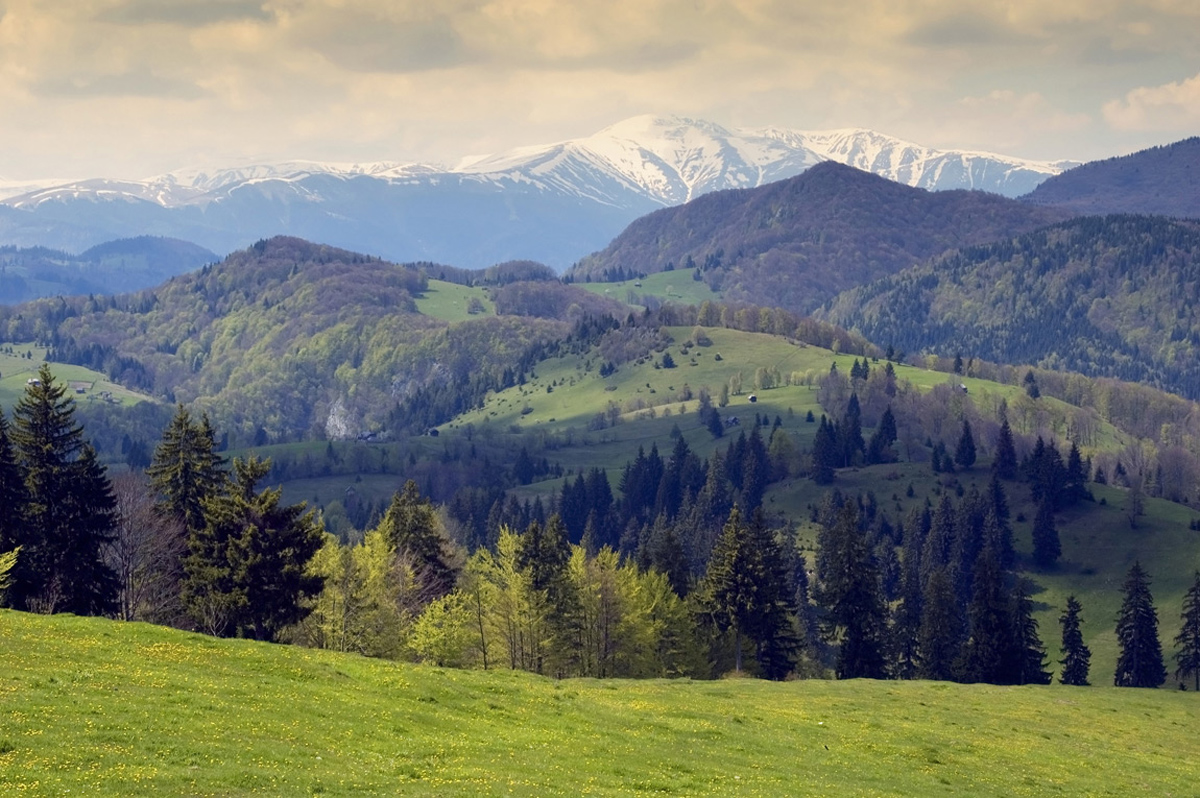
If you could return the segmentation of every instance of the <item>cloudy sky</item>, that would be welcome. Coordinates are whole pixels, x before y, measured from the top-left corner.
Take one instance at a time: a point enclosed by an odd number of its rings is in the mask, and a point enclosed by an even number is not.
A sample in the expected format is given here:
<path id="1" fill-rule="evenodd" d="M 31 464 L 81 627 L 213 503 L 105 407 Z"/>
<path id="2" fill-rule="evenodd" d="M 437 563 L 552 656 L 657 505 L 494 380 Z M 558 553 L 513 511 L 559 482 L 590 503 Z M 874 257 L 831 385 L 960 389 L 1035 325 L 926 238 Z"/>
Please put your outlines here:
<path id="1" fill-rule="evenodd" d="M 1039 159 L 1092 159 L 1200 134 L 1200 3 L 1191 0 L 458 0 L 0 0 L 0 178 L 143 177 L 182 167 L 290 159 L 456 162 L 460 156 L 582 136 L 634 114 L 692 115 L 732 127 L 776 125 L 804 129 L 864 126 L 930 146 L 980 149 Z"/>

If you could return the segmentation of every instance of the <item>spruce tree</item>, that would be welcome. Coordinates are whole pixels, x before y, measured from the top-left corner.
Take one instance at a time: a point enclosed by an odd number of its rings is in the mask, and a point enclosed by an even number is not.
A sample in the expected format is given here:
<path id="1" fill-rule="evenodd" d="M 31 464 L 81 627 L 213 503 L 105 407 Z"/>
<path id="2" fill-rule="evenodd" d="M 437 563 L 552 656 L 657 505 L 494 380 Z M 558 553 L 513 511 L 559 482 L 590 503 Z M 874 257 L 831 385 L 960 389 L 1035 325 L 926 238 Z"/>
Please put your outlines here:
<path id="1" fill-rule="evenodd" d="M 968 420 L 964 418 L 961 432 L 954 456 L 954 462 L 962 469 L 970 469 L 976 461 L 976 448 L 970 424 Z"/>
<path id="2" fill-rule="evenodd" d="M 1200 571 L 1196 571 L 1192 585 L 1184 596 L 1180 632 L 1175 638 L 1177 671 L 1176 676 L 1182 683 L 1190 674 L 1195 680 L 1195 690 L 1200 693 Z"/>
<path id="3" fill-rule="evenodd" d="M 1119 687 L 1158 687 L 1165 681 L 1166 673 L 1158 632 L 1158 620 L 1149 586 L 1149 578 L 1138 562 L 1134 563 L 1123 586 L 1124 599 L 1117 619 L 1116 634 L 1120 649 L 1113 683 Z"/>
<path id="4" fill-rule="evenodd" d="M 1062 630 L 1062 652 L 1064 656 L 1060 663 L 1062 667 L 1059 679 L 1062 684 L 1076 686 L 1087 686 L 1091 652 L 1084 642 L 1081 630 L 1082 621 L 1080 617 L 1081 607 L 1074 595 L 1068 597 L 1066 609 L 1060 619 Z"/>
<path id="5" fill-rule="evenodd" d="M 379 525 L 393 548 L 398 552 L 406 552 L 413 558 L 419 569 L 419 575 L 429 601 L 445 595 L 453 589 L 457 578 L 457 572 L 442 525 L 431 502 L 421 497 L 415 481 L 409 479 L 400 491 L 394 494 L 391 502 Z"/>
<path id="6" fill-rule="evenodd" d="M 194 533 L 205 527 L 204 502 L 217 494 L 223 487 L 225 460 L 216 451 L 215 434 L 206 414 L 198 421 L 193 420 L 188 410 L 181 403 L 164 433 L 146 473 L 154 490 L 160 496 L 159 509 L 164 515 L 178 519 L 189 533 Z"/>
<path id="7" fill-rule="evenodd" d="M 743 523 L 739 508 L 735 505 L 715 544 L 701 588 L 702 601 L 717 627 L 723 632 L 732 632 L 734 636 L 735 670 L 742 672 L 742 640 L 753 628 L 760 610 L 758 587 L 759 577 L 757 559 L 749 543 L 748 527 Z"/>
<path id="8" fill-rule="evenodd" d="M 25 518 L 28 500 L 24 476 L 16 458 L 16 453 L 12 445 L 8 422 L 0 410 L 0 556 L 13 551 L 23 544 L 28 527 Z M 22 575 L 23 557 L 14 560 L 8 575 L 9 584 L 20 582 L 29 584 L 31 576 Z M 8 602 L 7 595 L 0 595 L 0 606 L 18 606 Z"/>
<path id="9" fill-rule="evenodd" d="M 303 619 L 311 611 L 307 601 L 321 592 L 324 579 L 309 572 L 308 564 L 326 539 L 312 511 L 306 511 L 304 505 L 281 505 L 281 489 L 258 490 L 258 483 L 268 474 L 271 461 L 234 459 L 233 476 L 222 492 L 204 502 L 206 526 L 190 538 L 182 595 L 185 607 L 205 632 L 220 635 L 235 635 L 262 640 L 275 640 L 284 628 Z"/>
<path id="10" fill-rule="evenodd" d="M 834 469 L 838 459 L 836 435 L 834 431 L 823 414 L 814 441 L 812 459 L 812 478 L 815 483 L 821 485 L 827 485 L 832 483 L 834 479 Z"/>
<path id="11" fill-rule="evenodd" d="M 1005 663 L 1009 656 L 1013 635 L 1011 627 L 1010 603 L 1005 591 L 1004 576 L 995 552 L 989 546 L 980 553 L 974 565 L 973 593 L 967 609 L 968 638 L 963 648 L 962 656 L 955 669 L 961 681 L 1003 684 Z"/>
<path id="12" fill-rule="evenodd" d="M 887 627 L 884 601 L 881 592 L 878 571 L 865 535 L 860 526 L 855 502 L 846 501 L 838 512 L 837 519 L 826 539 L 829 550 L 825 556 L 827 577 L 820 590 L 820 599 L 827 609 L 827 637 L 839 643 L 836 672 L 839 679 L 858 678 L 882 678 L 886 677 L 885 642 Z"/>
<path id="13" fill-rule="evenodd" d="M 964 624 L 954 592 L 953 583 L 945 567 L 938 567 L 930 574 L 924 590 L 922 603 L 923 609 L 918 638 L 919 666 L 918 675 L 925 679 L 948 681 L 953 679 L 964 635 Z"/>
<path id="14" fill-rule="evenodd" d="M 1033 526 L 1032 534 L 1033 550 L 1033 558 L 1040 568 L 1048 568 L 1054 565 L 1061 555 L 1061 546 L 1058 532 L 1054 524 L 1053 509 L 1053 502 L 1049 496 L 1044 496 L 1040 502 Z"/>
<path id="15" fill-rule="evenodd" d="M 1033 616 L 1032 601 L 1024 582 L 1019 579 L 1013 591 L 1011 625 L 1013 636 L 1011 683 L 1020 685 L 1031 684 L 1049 684 L 1053 675 L 1046 670 L 1045 649 L 1038 633 L 1038 622 Z"/>
<path id="16" fill-rule="evenodd" d="M 993 462 L 993 471 L 1001 479 L 1013 481 L 1017 477 L 1018 465 L 1012 432 L 1006 416 L 1002 419 Z"/>
<path id="17" fill-rule="evenodd" d="M 118 587 L 115 572 L 103 561 L 103 549 L 115 536 L 116 518 L 114 498 L 106 476 L 91 445 L 84 440 L 82 427 L 74 421 L 75 404 L 44 363 L 35 382 L 28 385 L 14 412 L 12 439 L 25 476 L 28 501 L 24 522 L 27 530 L 21 535 L 22 565 L 11 591 L 13 606 L 50 612 L 70 612 L 81 615 L 100 615 L 114 609 Z"/>

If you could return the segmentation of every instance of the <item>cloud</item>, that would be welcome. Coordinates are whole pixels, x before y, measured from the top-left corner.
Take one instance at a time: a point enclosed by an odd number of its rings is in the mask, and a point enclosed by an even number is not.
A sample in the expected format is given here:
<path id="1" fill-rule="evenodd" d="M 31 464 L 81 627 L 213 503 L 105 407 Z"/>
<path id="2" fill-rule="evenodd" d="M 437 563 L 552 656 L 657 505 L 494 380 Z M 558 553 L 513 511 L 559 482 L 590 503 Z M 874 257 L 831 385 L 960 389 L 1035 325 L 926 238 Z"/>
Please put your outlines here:
<path id="1" fill-rule="evenodd" d="M 120 4 L 107 9 L 96 15 L 95 20 L 106 23 L 136 26 L 158 23 L 172 24 L 187 27 L 201 27 L 223 22 L 251 19 L 266 20 L 272 16 L 261 0 L 123 0 Z"/>
<path id="2" fill-rule="evenodd" d="M 1139 87 L 1127 93 L 1124 98 L 1111 100 L 1103 105 L 1104 118 L 1113 129 L 1124 131 L 1194 131 L 1200 124 L 1200 73 L 1192 78 L 1152 87 Z"/>
<path id="3" fill-rule="evenodd" d="M 975 11 L 956 11 L 950 15 L 925 22 L 919 22 L 905 37 L 908 43 L 921 47 L 951 48 L 1012 45 L 1029 41 L 1030 37 L 1019 34 L 1004 21 Z"/>
<path id="4" fill-rule="evenodd" d="M 105 74 L 87 77 L 57 78 L 42 81 L 34 85 L 34 91 L 44 96 L 66 98 L 126 97 L 158 98 L 180 100 L 192 100 L 203 96 L 205 92 L 193 83 L 187 81 L 162 77 L 149 70 L 142 69 L 118 74 Z"/>

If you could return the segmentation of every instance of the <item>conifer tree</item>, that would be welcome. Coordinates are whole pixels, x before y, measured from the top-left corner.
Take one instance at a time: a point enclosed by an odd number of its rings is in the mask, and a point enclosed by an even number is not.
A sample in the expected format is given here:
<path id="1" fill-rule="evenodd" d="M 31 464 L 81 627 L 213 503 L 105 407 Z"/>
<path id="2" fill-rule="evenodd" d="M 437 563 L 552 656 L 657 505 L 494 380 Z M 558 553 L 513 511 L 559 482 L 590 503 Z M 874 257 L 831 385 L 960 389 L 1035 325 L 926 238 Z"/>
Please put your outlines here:
<path id="1" fill-rule="evenodd" d="M 1038 633 L 1038 622 L 1033 616 L 1032 601 L 1024 582 L 1019 579 L 1013 592 L 1011 628 L 1014 634 L 1013 647 L 1013 668 L 1011 683 L 1020 685 L 1031 684 L 1049 684 L 1053 675 L 1046 670 L 1045 649 Z"/>
<path id="2" fill-rule="evenodd" d="M 1061 555 L 1061 546 L 1058 532 L 1054 524 L 1053 509 L 1053 503 L 1049 496 L 1044 496 L 1040 502 L 1033 526 L 1032 535 L 1034 560 L 1041 568 L 1047 568 L 1055 564 Z"/>
<path id="3" fill-rule="evenodd" d="M 37 381 L 28 385 L 15 409 L 12 436 L 18 460 L 24 471 L 28 499 L 18 576 L 9 595 L 13 606 L 50 612 L 70 612 L 81 615 L 98 615 L 111 611 L 115 605 L 118 579 L 103 559 L 103 547 L 114 537 L 116 524 L 115 503 L 111 487 L 91 445 L 84 440 L 82 427 L 74 420 L 75 403 L 43 363 Z"/>
<path id="4" fill-rule="evenodd" d="M 827 421 L 823 414 L 814 440 L 813 451 L 812 478 L 815 483 L 821 485 L 831 484 L 834 479 L 834 468 L 837 461 L 837 443 L 834 431 Z"/>
<path id="5" fill-rule="evenodd" d="M 1006 416 L 1002 420 L 993 463 L 993 471 L 1000 479 L 1013 480 L 1017 478 L 1017 459 L 1015 447 L 1010 425 Z"/>
<path id="6" fill-rule="evenodd" d="M 838 512 L 836 521 L 826 538 L 829 549 L 825 556 L 827 577 L 820 590 L 820 599 L 827 609 L 827 637 L 839 643 L 836 671 L 838 678 L 884 678 L 886 674 L 884 650 L 886 633 L 885 609 L 880 587 L 878 572 L 865 535 L 860 528 L 856 502 L 846 501 Z"/>
<path id="7" fill-rule="evenodd" d="M 223 486 L 225 460 L 216 451 L 215 435 L 206 413 L 198 422 L 193 420 L 188 410 L 180 403 L 154 454 L 152 461 L 146 472 L 153 488 L 160 498 L 159 509 L 164 515 L 178 519 L 189 533 L 194 533 L 205 527 L 204 502 L 217 494 Z"/>
<path id="8" fill-rule="evenodd" d="M 311 609 L 306 600 L 320 593 L 324 579 L 309 572 L 308 564 L 324 543 L 324 535 L 312 511 L 306 511 L 304 505 L 282 505 L 280 488 L 258 491 L 258 484 L 270 470 L 270 460 L 233 460 L 233 476 L 222 493 L 205 501 L 206 527 L 189 539 L 189 552 L 184 564 L 183 600 L 187 610 L 206 632 L 219 635 L 235 635 L 273 641 L 285 627 L 303 619 Z"/>
<path id="9" fill-rule="evenodd" d="M 415 481 L 409 479 L 400 491 L 394 494 L 391 502 L 379 525 L 392 547 L 398 552 L 406 552 L 413 557 L 419 569 L 419 577 L 428 593 L 428 601 L 438 598 L 452 591 L 457 578 L 457 569 L 453 561 L 449 543 L 435 509 L 429 500 L 421 497 Z"/>
<path id="10" fill-rule="evenodd" d="M 962 657 L 955 670 L 963 682 L 1003 683 L 1006 662 L 1010 657 L 1012 638 L 1010 604 L 1005 589 L 1003 573 L 994 551 L 989 546 L 980 553 L 974 564 L 973 592 L 967 611 L 969 636 L 963 648 Z"/>
<path id="11" fill-rule="evenodd" d="M 1165 681 L 1166 673 L 1158 632 L 1158 620 L 1149 586 L 1149 578 L 1138 562 L 1134 563 L 1123 586 L 1124 599 L 1117 619 L 1116 634 L 1120 649 L 1113 683 L 1120 687 L 1158 687 Z"/>
<path id="12" fill-rule="evenodd" d="M 955 451 L 954 462 L 962 469 L 969 469 L 974 465 L 976 458 L 976 448 L 970 424 L 968 420 L 964 418 L 960 437 Z"/>
<path id="13" fill-rule="evenodd" d="M 1182 683 L 1190 674 L 1195 680 L 1195 690 L 1200 693 L 1200 571 L 1196 571 L 1192 585 L 1184 596 L 1180 632 L 1175 638 L 1177 671 L 1176 676 Z"/>
<path id="14" fill-rule="evenodd" d="M 892 460 L 895 455 L 890 448 L 897 438 L 897 429 L 895 420 L 890 403 L 885 410 L 879 424 L 868 445 L 866 459 L 870 465 Z"/>
<path id="15" fill-rule="evenodd" d="M 1062 684 L 1076 686 L 1087 686 L 1091 652 L 1084 642 L 1081 630 L 1082 621 L 1080 617 L 1081 607 L 1074 595 L 1068 597 L 1066 609 L 1060 619 L 1062 630 L 1062 652 L 1064 656 L 1060 663 L 1063 667 L 1059 679 Z"/>
<path id="16" fill-rule="evenodd" d="M 8 421 L 0 410 L 0 555 L 12 552 L 22 545 L 28 528 L 25 520 L 28 498 L 23 474 L 16 458 L 16 453 L 12 445 Z M 32 577 L 22 575 L 23 558 L 19 563 L 15 555 L 8 574 L 10 584 L 19 581 L 28 584 Z M 0 595 L 0 606 L 16 606 L 6 603 L 5 595 Z"/>
<path id="17" fill-rule="evenodd" d="M 742 520 L 739 508 L 735 505 L 714 547 L 702 585 L 703 602 L 718 628 L 724 632 L 734 632 L 735 671 L 742 672 L 742 638 L 754 628 L 760 608 L 758 590 L 759 575 L 755 556 L 749 543 L 748 529 Z"/>
<path id="18" fill-rule="evenodd" d="M 925 679 L 948 681 L 953 678 L 964 634 L 964 626 L 955 595 L 952 581 L 945 566 L 933 569 L 924 590 L 922 603 L 923 609 L 918 638 L 919 664 L 918 674 Z"/>

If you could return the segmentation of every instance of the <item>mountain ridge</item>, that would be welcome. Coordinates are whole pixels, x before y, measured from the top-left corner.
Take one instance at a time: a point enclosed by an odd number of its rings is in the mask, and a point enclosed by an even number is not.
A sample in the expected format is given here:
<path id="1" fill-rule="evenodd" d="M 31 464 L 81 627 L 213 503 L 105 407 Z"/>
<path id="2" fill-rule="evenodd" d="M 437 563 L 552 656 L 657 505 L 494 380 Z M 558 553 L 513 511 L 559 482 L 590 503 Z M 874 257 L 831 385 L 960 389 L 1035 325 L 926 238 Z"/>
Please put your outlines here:
<path id="1" fill-rule="evenodd" d="M 296 161 L 225 168 L 187 168 L 143 180 L 93 178 L 62 182 L 0 198 L 0 243 L 77 251 L 105 240 L 150 233 L 190 240 L 217 252 L 230 252 L 272 235 L 293 235 L 401 261 L 430 260 L 477 268 L 512 259 L 536 259 L 560 269 L 608 243 L 624 226 L 653 209 L 676 205 L 719 189 L 754 187 L 794 176 L 826 160 L 843 161 L 895 180 L 933 189 L 969 188 L 1018 195 L 1063 169 L 1065 163 L 1030 161 L 991 154 L 933 150 L 868 130 L 814 132 L 773 128 L 730 130 L 710 122 L 676 117 L 643 116 L 621 121 L 587 137 L 463 159 L 453 167 L 395 161 L 355 164 Z"/>

